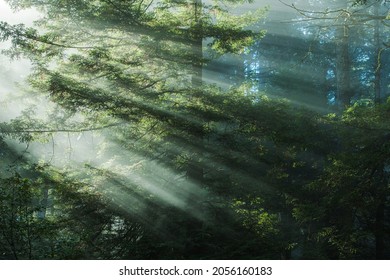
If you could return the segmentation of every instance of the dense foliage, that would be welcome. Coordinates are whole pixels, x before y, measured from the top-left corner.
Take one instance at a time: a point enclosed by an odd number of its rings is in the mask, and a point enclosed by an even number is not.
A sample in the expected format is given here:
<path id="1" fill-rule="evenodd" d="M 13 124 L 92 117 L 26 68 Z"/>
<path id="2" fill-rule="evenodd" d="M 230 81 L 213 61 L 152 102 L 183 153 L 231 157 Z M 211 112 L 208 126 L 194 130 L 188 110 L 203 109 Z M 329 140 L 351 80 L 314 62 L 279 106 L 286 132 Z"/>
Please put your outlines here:
<path id="1" fill-rule="evenodd" d="M 389 257 L 390 100 L 388 96 L 387 49 L 387 15 L 378 16 L 377 39 L 365 41 L 353 33 L 367 34 L 367 23 L 343 22 L 342 28 L 352 25 L 348 40 L 339 33 L 340 23 L 333 26 L 323 17 L 337 13 L 326 9 L 321 15 L 290 6 L 312 20 L 325 20 L 327 28 L 322 28 L 315 52 L 296 43 L 282 50 L 279 38 L 259 30 L 258 23 L 265 13 L 264 9 L 240 15 L 229 12 L 224 3 L 205 4 L 200 1 L 159 1 L 128 0 L 68 1 L 14 0 L 8 2 L 16 9 L 37 7 L 44 16 L 34 28 L 0 22 L 0 39 L 13 44 L 5 53 L 14 58 L 25 57 L 31 60 L 34 69 L 28 80 L 30 87 L 24 94 L 32 105 L 10 120 L 0 123 L 1 166 L 0 171 L 0 250 L 2 259 L 272 259 L 288 258 L 309 259 L 377 259 Z M 246 80 L 227 89 L 203 82 L 202 71 L 226 53 L 247 57 Z M 247 69 L 263 41 L 275 47 L 261 54 L 278 56 L 266 86 L 257 85 L 259 78 Z M 337 11 L 343 15 L 369 6 L 368 13 L 388 12 L 386 4 L 375 1 L 357 2 Z M 322 73 L 307 73 L 296 83 L 290 69 L 309 69 L 308 65 L 321 65 Z M 314 111 L 296 98 L 294 92 L 318 96 L 315 106 L 323 109 Z M 292 26 L 297 34 L 309 28 L 301 16 L 301 26 Z M 293 67 L 291 57 L 304 57 L 299 67 Z M 27 144 L 27 149 L 20 149 L 17 143 Z"/>

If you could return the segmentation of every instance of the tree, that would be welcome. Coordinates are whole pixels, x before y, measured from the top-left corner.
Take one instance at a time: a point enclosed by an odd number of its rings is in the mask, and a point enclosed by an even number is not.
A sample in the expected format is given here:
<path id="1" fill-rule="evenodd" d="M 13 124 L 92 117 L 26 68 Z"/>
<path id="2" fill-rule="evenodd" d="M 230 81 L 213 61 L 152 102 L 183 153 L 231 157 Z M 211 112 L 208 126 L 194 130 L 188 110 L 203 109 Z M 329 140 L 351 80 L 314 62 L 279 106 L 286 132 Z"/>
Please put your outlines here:
<path id="1" fill-rule="evenodd" d="M 231 122 L 231 117 L 226 118 L 213 103 L 225 98 L 212 87 L 207 88 L 201 85 L 201 67 L 205 62 L 201 54 L 202 40 L 210 38 L 210 46 L 217 55 L 227 52 L 239 53 L 263 34 L 244 29 L 247 24 L 257 20 L 263 11 L 241 16 L 233 16 L 216 5 L 203 5 L 198 1 L 165 1 L 154 4 L 141 1 L 62 1 L 50 3 L 39 1 L 9 1 L 15 8 L 38 7 L 48 16 L 40 22 L 42 28 L 47 31 L 43 33 L 31 28 L 1 24 L 1 35 L 4 40 L 10 39 L 14 46 L 8 53 L 14 56 L 25 55 L 33 61 L 35 68 L 30 81 L 36 90 L 49 96 L 53 106 L 49 119 L 44 121 L 31 118 L 31 112 L 9 124 L 3 124 L 2 134 L 30 142 L 40 137 L 49 142 L 59 141 L 53 134 L 83 133 L 89 130 L 110 129 L 110 133 L 100 136 L 111 140 L 112 145 L 103 140 L 100 153 L 104 161 L 90 163 L 74 173 L 75 178 L 82 177 L 85 184 L 111 201 L 108 205 L 114 208 L 108 215 L 101 217 L 105 224 L 97 225 L 102 236 L 107 239 L 106 221 L 112 221 L 118 211 L 124 212 L 119 217 L 127 225 L 127 221 L 142 222 L 142 238 L 132 240 L 148 243 L 151 257 L 164 257 L 184 258 L 206 256 L 215 250 L 208 247 L 218 238 L 224 244 L 243 229 L 234 219 L 226 225 L 214 219 L 212 215 L 231 215 L 232 211 L 219 209 L 213 205 L 226 195 L 205 183 L 200 184 L 191 175 L 189 180 L 183 178 L 183 173 L 194 171 L 193 163 L 201 164 L 202 173 L 217 167 L 219 163 L 210 157 L 206 163 L 206 153 L 211 154 L 214 158 L 223 152 L 214 147 L 215 141 L 203 145 L 202 140 L 215 133 L 216 128 L 206 134 L 207 128 L 216 123 Z M 119 255 L 127 258 L 137 256 L 136 253 L 122 249 Z M 65 180 L 64 187 L 70 188 L 72 184 L 84 188 L 72 179 L 70 186 Z M 221 255 L 227 250 L 220 244 L 216 251 Z M 84 236 L 78 236 L 82 240 L 87 240 L 92 231 L 86 231 Z M 88 246 L 89 257 L 95 256 L 93 248 Z M 90 209 L 90 202 L 81 200 L 81 204 Z M 233 233 L 222 237 L 222 228 Z M 197 246 L 187 247 L 196 240 Z M 112 165 L 105 165 L 109 157 Z M 190 224 L 200 222 L 196 228 Z M 172 222 L 167 218 L 177 216 Z M 230 195 L 228 200 L 222 203 L 229 205 Z M 71 225 L 72 231 L 79 225 Z M 233 241 L 232 247 L 240 245 Z M 179 229 L 182 233 L 172 234 Z M 220 197 L 212 194 L 220 192 Z"/>
<path id="2" fill-rule="evenodd" d="M 389 208 L 388 179 L 388 103 L 376 104 L 367 98 L 375 95 L 367 80 L 374 78 L 375 46 L 365 21 L 373 15 L 361 14 L 358 7 L 343 6 L 340 10 L 309 11 L 291 6 L 302 15 L 309 16 L 308 22 L 291 25 L 285 37 L 272 35 L 252 45 L 264 33 L 247 30 L 247 23 L 257 21 L 257 14 L 235 16 L 215 5 L 191 1 L 148 3 L 132 1 L 11 1 L 17 7 L 40 6 L 47 17 L 40 22 L 42 30 L 1 23 L 2 38 L 14 40 L 9 55 L 26 55 L 34 64 L 34 71 L 29 78 L 33 94 L 46 96 L 47 118 L 41 117 L 31 107 L 10 121 L 0 124 L 0 134 L 9 153 L 7 166 L 13 173 L 1 173 L 5 181 L 17 177 L 32 188 L 17 189 L 27 198 L 19 203 L 27 206 L 30 227 L 51 220 L 51 226 L 43 225 L 42 238 L 34 241 L 32 258 L 204 259 L 294 258 L 331 259 L 386 258 L 389 247 L 387 213 Z M 274 60 L 267 64 L 271 67 L 269 83 L 260 92 L 247 72 L 240 73 L 250 82 L 222 88 L 202 82 L 202 69 L 211 59 L 229 52 L 241 54 L 246 61 L 259 59 L 249 52 L 261 44 L 268 46 L 257 53 Z M 351 92 L 343 106 L 332 112 L 331 91 L 339 90 L 345 78 L 337 81 L 336 74 L 349 75 Z M 347 46 L 338 43 L 337 26 L 327 24 L 336 22 L 349 29 Z M 17 219 L 7 218 L 6 237 L 18 226 L 22 237 L 26 224 Z M 316 106 L 300 106 L 299 98 L 279 99 L 300 93 L 303 101 L 316 94 Z M 13 139 L 29 145 L 19 154 L 11 149 Z M 25 257 L 24 250 L 7 245 L 7 258 L 11 258 L 13 252 Z M 344 64 L 335 49 L 347 51 L 349 62 Z M 3 212 L 9 217 L 13 199 L 9 199 Z M 319 19 L 322 26 L 308 27 L 307 23 Z M 40 156 L 36 158 L 37 141 L 43 142 Z M 304 34 L 293 40 L 287 40 L 289 34 Z M 341 22 L 340 14 L 354 16 Z M 331 2 L 315 1 L 319 8 Z M 312 69 L 320 65 L 322 69 L 317 75 Z M 234 71 L 245 71 L 245 63 Z M 22 245 L 30 240 L 18 237 Z M 10 192 L 5 186 L 2 193 Z M 31 194 L 25 190 L 37 190 Z"/>
<path id="3" fill-rule="evenodd" d="M 319 51 L 319 48 L 313 48 L 316 44 L 320 46 L 330 45 L 323 57 L 327 57 L 330 63 L 326 67 L 325 78 L 334 84 L 334 88 L 329 91 L 329 99 L 343 108 L 356 100 L 363 98 L 374 99 L 380 94 L 378 85 L 382 83 L 379 80 L 381 69 L 377 67 L 380 60 L 386 52 L 386 41 L 379 39 L 387 32 L 386 25 L 386 19 L 388 12 L 387 4 L 378 1 L 355 1 L 354 3 L 325 1 L 319 1 L 315 7 L 311 8 L 302 8 L 297 5 L 287 5 L 299 13 L 299 18 L 296 22 L 299 28 L 303 29 L 306 34 L 313 34 L 313 41 L 318 41 L 307 48 L 307 53 L 312 55 L 314 51 Z M 372 36 L 372 29 L 377 30 L 374 34 L 375 39 Z M 380 25 L 384 27 L 379 34 L 379 29 Z M 370 62 L 371 66 L 367 67 Z"/>

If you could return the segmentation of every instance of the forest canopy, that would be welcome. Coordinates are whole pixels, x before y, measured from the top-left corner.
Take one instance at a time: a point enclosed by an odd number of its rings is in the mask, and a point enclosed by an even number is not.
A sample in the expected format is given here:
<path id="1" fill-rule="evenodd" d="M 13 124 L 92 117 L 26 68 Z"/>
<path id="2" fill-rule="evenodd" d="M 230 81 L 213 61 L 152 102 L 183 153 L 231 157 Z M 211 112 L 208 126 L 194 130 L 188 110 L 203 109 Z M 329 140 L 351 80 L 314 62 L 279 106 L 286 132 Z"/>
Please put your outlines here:
<path id="1" fill-rule="evenodd" d="M 53 1 L 31 0 L 8 0 L 13 10 L 36 9 L 41 17 L 31 26 L 0 21 L 0 41 L 9 44 L 1 52 L 12 60 L 29 60 L 32 69 L 22 86 L 0 88 L 0 239 L 0 259 L 388 259 L 390 250 L 390 140 L 389 1 L 297 1 L 293 4 L 276 1 L 267 6 L 267 1 L 137 0 Z M 4 67 L 0 70 L 4 81 L 10 73 Z M 274 10 L 276 6 L 285 9 L 286 15 Z"/>

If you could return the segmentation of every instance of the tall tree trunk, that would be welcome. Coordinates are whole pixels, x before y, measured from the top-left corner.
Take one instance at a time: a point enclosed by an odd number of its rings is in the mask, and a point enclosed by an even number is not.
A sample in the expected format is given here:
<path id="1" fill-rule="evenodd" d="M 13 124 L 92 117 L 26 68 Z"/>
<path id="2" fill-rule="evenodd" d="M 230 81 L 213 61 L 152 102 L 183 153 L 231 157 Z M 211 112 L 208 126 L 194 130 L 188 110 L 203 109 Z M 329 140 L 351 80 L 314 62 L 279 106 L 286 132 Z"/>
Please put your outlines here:
<path id="1" fill-rule="evenodd" d="M 351 97 L 352 97 L 350 81 L 350 69 L 351 63 L 349 53 L 349 28 L 346 18 L 343 23 L 339 28 L 338 26 L 337 34 L 336 57 L 336 70 L 337 88 L 337 92 L 336 101 L 341 109 L 350 104 Z"/>
<path id="2" fill-rule="evenodd" d="M 202 60 L 203 56 L 202 49 L 202 44 L 203 38 L 201 30 L 201 22 L 202 4 L 202 0 L 193 0 L 194 20 L 194 24 L 196 27 L 196 34 L 193 34 L 193 42 L 192 47 L 193 57 L 192 66 L 193 70 L 192 81 L 192 85 L 194 88 L 198 88 L 202 86 Z"/>
<path id="3" fill-rule="evenodd" d="M 203 36 L 201 28 L 202 0 L 193 0 L 194 24 L 196 31 L 193 35 L 192 50 L 193 57 L 192 64 L 192 75 L 191 79 L 193 91 L 201 90 L 202 84 L 202 60 L 203 56 L 202 49 Z M 201 129 L 193 132 L 193 136 L 195 141 L 197 141 L 198 145 L 194 145 L 198 148 L 194 153 L 194 157 L 192 158 L 187 170 L 187 177 L 191 180 L 199 184 L 203 183 L 203 169 L 201 160 L 202 156 L 203 144 L 203 139 L 204 135 Z"/>
<path id="4" fill-rule="evenodd" d="M 379 20 L 376 20 L 374 30 L 375 57 L 376 56 L 374 67 L 375 67 L 374 72 L 374 85 L 375 99 L 375 103 L 379 104 L 381 101 L 381 53 L 383 50 L 380 45 L 380 24 Z M 378 1 L 375 6 L 375 16 L 379 17 L 379 12 L 380 4 Z"/>
<path id="5" fill-rule="evenodd" d="M 203 248 L 200 246 L 199 241 L 204 225 L 203 221 L 198 218 L 203 216 L 204 208 L 202 207 L 202 203 L 196 195 L 189 195 L 187 203 L 187 209 L 190 213 L 195 214 L 195 217 L 188 217 L 182 226 L 184 227 L 186 232 L 186 240 L 183 254 L 184 258 L 192 258 L 196 256 L 202 255 Z M 192 89 L 194 93 L 201 90 L 202 84 L 202 59 L 203 55 L 202 50 L 202 46 L 203 36 L 201 30 L 201 21 L 200 19 L 202 11 L 202 0 L 193 0 L 192 4 L 193 8 L 194 22 L 195 31 L 192 35 L 192 53 L 193 57 L 192 62 L 192 75 L 191 77 Z M 204 137 L 202 129 L 195 125 L 196 129 L 190 133 L 194 142 L 192 154 L 187 167 L 186 174 L 192 185 L 194 183 L 198 186 L 203 186 L 204 173 L 202 161 L 203 153 L 203 139 Z"/>
<path id="6" fill-rule="evenodd" d="M 375 251 L 376 259 L 384 259 L 385 249 L 385 210 L 385 196 L 380 195 L 380 199 L 379 204 L 376 210 L 375 221 Z M 376 20 L 374 28 L 375 59 L 374 70 L 374 81 L 375 103 L 378 104 L 381 102 L 381 53 L 383 50 L 380 45 L 380 24 L 379 20 Z M 378 17 L 381 3 L 379 2 L 375 4 L 374 12 L 376 17 Z M 388 183 L 385 179 L 384 182 L 381 182 L 381 187 L 386 190 Z"/>

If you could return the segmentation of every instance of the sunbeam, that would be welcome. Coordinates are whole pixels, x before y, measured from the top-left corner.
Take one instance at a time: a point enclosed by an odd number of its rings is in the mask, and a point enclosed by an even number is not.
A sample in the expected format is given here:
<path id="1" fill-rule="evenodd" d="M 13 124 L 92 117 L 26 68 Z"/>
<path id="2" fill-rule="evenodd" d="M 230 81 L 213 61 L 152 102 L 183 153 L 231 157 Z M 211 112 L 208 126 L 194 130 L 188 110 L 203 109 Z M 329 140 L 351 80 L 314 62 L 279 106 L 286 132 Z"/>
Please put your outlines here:
<path id="1" fill-rule="evenodd" d="M 389 229 L 389 104 L 390 65 L 388 16 L 390 8 L 387 1 L 296 1 L 292 4 L 281 1 L 203 1 L 199 0 L 167 1 L 126 0 L 66 1 L 10 0 L 0 2 L 0 82 L 0 249 L 0 259 L 332 259 L 387 259 L 390 243 L 385 234 Z"/>

